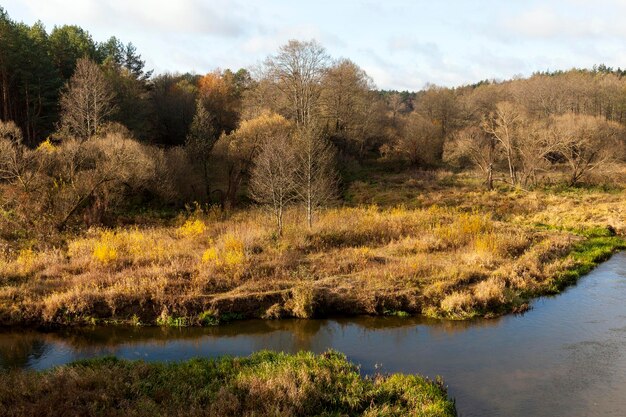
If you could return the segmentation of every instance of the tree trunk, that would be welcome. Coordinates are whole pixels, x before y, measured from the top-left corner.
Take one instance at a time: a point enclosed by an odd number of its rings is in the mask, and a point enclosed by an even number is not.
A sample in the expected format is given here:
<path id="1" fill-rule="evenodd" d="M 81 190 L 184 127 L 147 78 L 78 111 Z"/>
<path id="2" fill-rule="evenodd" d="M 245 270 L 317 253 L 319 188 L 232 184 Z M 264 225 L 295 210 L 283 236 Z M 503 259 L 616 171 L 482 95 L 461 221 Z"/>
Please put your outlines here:
<path id="1" fill-rule="evenodd" d="M 515 173 L 512 160 L 512 153 L 510 149 L 507 149 L 507 158 L 509 169 L 511 185 L 515 185 L 516 183 Z"/>
<path id="2" fill-rule="evenodd" d="M 277 210 L 277 234 L 279 238 L 282 237 L 283 227 L 283 210 L 281 205 Z"/>
<path id="3" fill-rule="evenodd" d="M 206 160 L 203 163 L 204 176 L 205 188 L 206 197 L 208 202 L 211 203 L 211 194 L 209 178 L 208 164 Z"/>

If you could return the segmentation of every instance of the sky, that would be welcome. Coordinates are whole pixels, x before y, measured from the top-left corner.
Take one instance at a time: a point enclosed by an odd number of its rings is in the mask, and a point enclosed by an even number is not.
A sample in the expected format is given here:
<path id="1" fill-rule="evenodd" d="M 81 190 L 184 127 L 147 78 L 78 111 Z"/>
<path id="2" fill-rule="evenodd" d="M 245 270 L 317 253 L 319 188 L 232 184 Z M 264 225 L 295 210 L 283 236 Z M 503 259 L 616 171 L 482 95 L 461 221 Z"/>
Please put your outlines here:
<path id="1" fill-rule="evenodd" d="M 536 71 L 589 67 L 602 63 L 614 67 L 626 67 L 626 0 L 377 0 L 53 0 L 2 0 L 2 4 L 12 19 L 30 24 L 40 19 L 50 31 L 55 25 L 76 24 L 89 31 L 96 41 L 103 41 L 113 35 L 125 42 L 131 41 L 145 60 L 147 68 L 160 72 L 193 72 L 202 74 L 218 68 L 226 69 L 251 68 L 291 39 L 318 40 L 333 58 L 349 58 L 365 70 L 379 88 L 417 91 L 429 83 L 446 86 L 456 86 L 488 79 L 507 79 L 518 76 L 527 76 Z"/>

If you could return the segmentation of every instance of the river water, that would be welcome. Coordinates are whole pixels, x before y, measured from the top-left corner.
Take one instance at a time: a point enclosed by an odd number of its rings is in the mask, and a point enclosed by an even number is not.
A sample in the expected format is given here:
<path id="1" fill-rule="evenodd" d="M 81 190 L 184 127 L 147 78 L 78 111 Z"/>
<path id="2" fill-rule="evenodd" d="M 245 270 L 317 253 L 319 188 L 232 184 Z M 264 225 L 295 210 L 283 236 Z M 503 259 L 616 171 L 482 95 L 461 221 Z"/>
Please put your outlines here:
<path id="1" fill-rule="evenodd" d="M 12 331 L 0 332 L 0 367 L 43 369 L 80 359 L 106 355 L 151 361 L 166 361 L 222 355 L 246 355 L 261 349 L 295 352 L 302 349 L 321 352 L 331 348 L 344 352 L 352 362 L 359 364 L 363 373 L 386 372 L 418 373 L 432 377 L 442 375 L 449 388 L 449 394 L 455 398 L 460 416 L 626 416 L 626 253 L 619 253 L 601 265 L 561 295 L 534 300 L 530 311 L 523 315 L 509 316 L 494 320 L 478 320 L 467 322 L 436 321 L 419 318 L 366 317 L 346 319 L 261 321 L 244 321 L 212 328 L 131 328 L 113 327 L 62 331 L 58 332 Z"/>

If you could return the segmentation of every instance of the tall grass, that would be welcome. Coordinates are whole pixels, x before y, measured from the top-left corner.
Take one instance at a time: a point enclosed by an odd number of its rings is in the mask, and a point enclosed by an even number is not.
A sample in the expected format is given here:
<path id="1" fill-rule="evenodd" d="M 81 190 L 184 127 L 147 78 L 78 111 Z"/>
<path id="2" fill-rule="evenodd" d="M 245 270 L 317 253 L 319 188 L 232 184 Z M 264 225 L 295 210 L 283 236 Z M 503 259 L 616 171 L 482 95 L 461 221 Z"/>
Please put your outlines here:
<path id="1" fill-rule="evenodd" d="M 98 321 L 126 321 L 153 324 L 162 317 L 188 324 L 203 323 L 200 314 L 210 310 L 218 321 L 221 314 L 242 317 L 309 317 L 326 314 L 380 314 L 393 310 L 455 319 L 496 315 L 525 308 L 530 296 L 559 290 L 624 244 L 624 194 L 593 191 L 570 193 L 504 191 L 486 192 L 458 181 L 454 187 L 434 185 L 419 196 L 419 207 L 367 205 L 320 210 L 312 230 L 303 225 L 302 213 L 294 209 L 287 211 L 283 238 L 277 239 L 273 229 L 273 219 L 264 211 L 249 209 L 225 216 L 214 211 L 191 210 L 167 225 L 141 227 L 95 228 L 68 238 L 67 248 L 37 250 L 37 244 L 0 256 L 0 323 L 68 324 Z M 401 180 L 395 186 L 406 187 Z"/>

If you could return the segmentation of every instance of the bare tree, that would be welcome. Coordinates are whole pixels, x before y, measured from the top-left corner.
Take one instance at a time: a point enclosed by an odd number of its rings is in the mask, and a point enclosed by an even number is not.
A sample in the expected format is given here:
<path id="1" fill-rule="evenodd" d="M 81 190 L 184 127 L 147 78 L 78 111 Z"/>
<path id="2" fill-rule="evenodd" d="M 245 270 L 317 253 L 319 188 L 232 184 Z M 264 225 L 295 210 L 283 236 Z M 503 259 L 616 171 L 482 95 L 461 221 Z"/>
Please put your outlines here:
<path id="1" fill-rule="evenodd" d="M 489 135 L 482 129 L 475 127 L 468 127 L 458 132 L 454 140 L 451 145 L 454 155 L 460 157 L 468 157 L 476 167 L 478 167 L 485 177 L 485 183 L 488 190 L 493 190 L 494 172 L 494 167 L 498 160 L 499 152 L 497 145 L 497 141 L 493 135 Z"/>
<path id="2" fill-rule="evenodd" d="M 11 181 L 19 178 L 23 169 L 22 157 L 24 150 L 22 143 L 23 138 L 22 133 L 18 126 L 13 121 L 4 122 L 0 120 L 0 180 Z"/>
<path id="3" fill-rule="evenodd" d="M 110 204 L 124 199 L 124 190 L 136 191 L 145 187 L 156 174 L 155 162 L 151 157 L 146 146 L 135 140 L 111 133 L 105 137 L 95 136 L 83 142 L 76 139 L 64 141 L 55 154 L 56 160 L 55 169 L 59 185 L 48 195 L 49 201 L 48 206 L 55 215 L 57 228 L 62 231 L 74 216 L 80 212 L 84 215 L 85 223 L 90 224 L 99 222 Z"/>
<path id="4" fill-rule="evenodd" d="M 537 173 L 550 169 L 550 162 L 547 157 L 557 150 L 557 144 L 553 130 L 542 121 L 535 121 L 527 120 L 520 124 L 518 128 L 519 140 L 516 147 L 519 163 L 520 180 L 523 185 L 537 184 Z"/>
<path id="5" fill-rule="evenodd" d="M 578 115 L 569 113 L 553 118 L 558 151 L 568 165 L 570 173 L 570 185 L 576 185 L 585 174 L 591 171 L 599 171 L 606 167 L 616 156 L 616 151 L 619 147 L 618 138 L 624 135 L 624 128 L 615 122 L 606 121 L 603 117 L 596 116 Z"/>
<path id="6" fill-rule="evenodd" d="M 509 176 L 511 185 L 517 185 L 516 151 L 518 139 L 517 136 L 517 130 L 522 120 L 522 110 L 516 105 L 510 102 L 499 102 L 496 106 L 496 110 L 487 117 L 483 119 L 483 128 L 485 132 L 493 136 L 501 146 L 503 150 L 507 160 L 509 171 Z"/>
<path id="7" fill-rule="evenodd" d="M 295 199 L 296 183 L 295 179 L 296 163 L 294 150 L 288 131 L 283 131 L 262 143 L 259 153 L 256 157 L 251 171 L 250 186 L 251 195 L 257 202 L 268 205 L 271 209 L 275 218 L 278 237 L 282 236 L 284 209 Z"/>
<path id="8" fill-rule="evenodd" d="M 315 41 L 302 42 L 291 39 L 287 44 L 281 47 L 277 55 L 269 57 L 265 62 L 265 75 L 281 93 L 285 108 L 291 118 L 299 125 L 306 125 L 312 120 L 320 94 L 322 77 L 328 66 L 329 57 L 324 48 Z"/>
<path id="9" fill-rule="evenodd" d="M 359 155 L 362 155 L 369 139 L 376 136 L 382 129 L 381 123 L 377 123 L 376 116 L 379 109 L 378 104 L 382 102 L 373 91 L 375 87 L 373 81 L 366 72 L 351 61 L 345 58 L 334 63 L 331 67 L 327 69 L 322 79 L 322 89 L 320 99 L 320 119 L 325 120 L 329 132 L 335 140 L 339 139 L 355 146 Z"/>
<path id="10" fill-rule="evenodd" d="M 252 164 L 262 145 L 267 141 L 291 129 L 291 123 L 278 114 L 265 112 L 252 119 L 243 121 L 238 129 L 227 135 L 223 135 L 216 144 L 215 151 L 226 163 L 225 168 L 227 187 L 225 194 L 225 204 L 231 207 L 235 205 L 239 188 L 249 173 Z"/>
<path id="11" fill-rule="evenodd" d="M 319 129 L 310 126 L 306 128 L 300 128 L 293 144 L 295 151 L 295 158 L 297 166 L 295 176 L 297 184 L 295 189 L 298 198 L 305 206 L 308 227 L 312 228 L 314 211 L 336 197 L 337 187 L 337 174 L 335 170 L 335 152 L 332 146 L 321 133 Z"/>
<path id="12" fill-rule="evenodd" d="M 69 81 L 60 98 L 61 112 L 61 127 L 69 133 L 83 140 L 87 139 L 98 133 L 102 125 L 115 112 L 114 95 L 103 72 L 97 64 L 85 57 L 77 61 L 75 73 Z"/>
<path id="13" fill-rule="evenodd" d="M 27 192 L 35 176 L 35 167 L 40 167 L 35 156 L 35 152 L 27 148 L 23 143 L 22 131 L 13 121 L 5 122 L 0 121 L 0 181 L 6 181 L 19 184 Z"/>
<path id="14" fill-rule="evenodd" d="M 394 92 L 389 96 L 387 101 L 387 105 L 391 114 L 391 118 L 395 121 L 396 117 L 406 112 L 407 110 L 407 104 L 400 93 Z"/>
<path id="15" fill-rule="evenodd" d="M 418 113 L 412 112 L 405 120 L 404 126 L 394 148 L 397 153 L 407 160 L 413 165 L 434 165 L 439 159 L 439 150 L 443 145 L 443 140 L 439 133 L 439 129 L 429 120 Z"/>
<path id="16" fill-rule="evenodd" d="M 437 160 L 441 160 L 443 155 L 443 149 L 444 141 L 453 130 L 457 127 L 461 114 L 461 109 L 457 95 L 457 92 L 453 89 L 429 85 L 417 103 L 416 110 L 434 124 L 439 127 L 439 133 L 441 140 L 436 151 Z"/>

